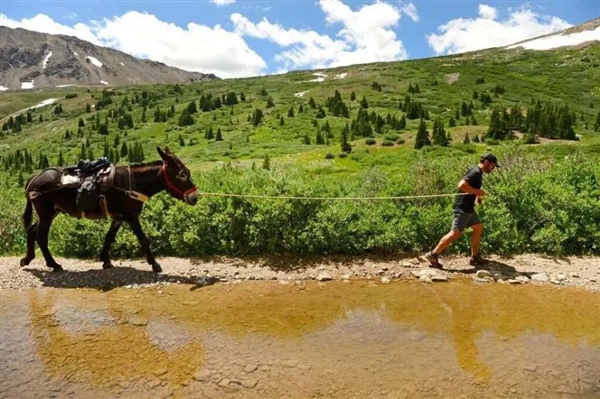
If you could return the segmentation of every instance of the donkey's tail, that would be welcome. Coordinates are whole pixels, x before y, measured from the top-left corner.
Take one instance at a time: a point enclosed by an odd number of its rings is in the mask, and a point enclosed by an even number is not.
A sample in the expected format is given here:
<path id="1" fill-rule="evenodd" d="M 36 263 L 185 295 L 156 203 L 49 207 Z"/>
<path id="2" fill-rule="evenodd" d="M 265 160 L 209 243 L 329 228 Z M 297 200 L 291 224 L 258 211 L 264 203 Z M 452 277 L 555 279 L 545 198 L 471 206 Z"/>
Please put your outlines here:
<path id="1" fill-rule="evenodd" d="M 26 206 L 24 212 L 22 216 L 23 224 L 26 232 L 30 225 L 31 225 L 32 219 L 33 208 L 31 200 L 27 198 Z"/>

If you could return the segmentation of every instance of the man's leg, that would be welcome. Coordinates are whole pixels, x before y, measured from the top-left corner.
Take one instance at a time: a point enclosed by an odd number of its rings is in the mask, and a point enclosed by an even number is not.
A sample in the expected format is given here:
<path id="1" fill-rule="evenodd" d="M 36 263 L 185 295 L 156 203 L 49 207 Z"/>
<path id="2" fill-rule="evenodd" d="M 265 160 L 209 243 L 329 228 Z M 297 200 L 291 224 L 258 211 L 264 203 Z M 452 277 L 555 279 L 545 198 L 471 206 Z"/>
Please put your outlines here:
<path id="1" fill-rule="evenodd" d="M 486 262 L 481 258 L 479 251 L 480 242 L 483 232 L 483 225 L 478 217 L 477 213 L 473 213 L 471 218 L 469 222 L 469 227 L 473 228 L 472 229 L 471 246 L 471 255 L 470 265 L 477 266 L 482 264 Z"/>
<path id="2" fill-rule="evenodd" d="M 472 258 L 477 258 L 479 255 L 479 249 L 480 241 L 483 231 L 483 226 L 480 222 L 478 224 L 471 226 L 472 230 L 471 245 L 471 250 Z"/>
<path id="3" fill-rule="evenodd" d="M 461 212 L 454 212 L 454 216 L 452 226 L 450 232 L 443 236 L 436 247 L 425 255 L 425 257 L 433 267 L 441 267 L 441 264 L 439 263 L 438 256 L 454 242 L 461 237 L 462 232 L 466 227 L 470 219 L 469 215 Z"/>
<path id="4" fill-rule="evenodd" d="M 457 230 L 451 230 L 451 231 L 441 238 L 440 242 L 438 244 L 434 249 L 432 252 L 436 255 L 439 255 L 445 251 L 450 245 L 461 237 L 461 231 Z"/>

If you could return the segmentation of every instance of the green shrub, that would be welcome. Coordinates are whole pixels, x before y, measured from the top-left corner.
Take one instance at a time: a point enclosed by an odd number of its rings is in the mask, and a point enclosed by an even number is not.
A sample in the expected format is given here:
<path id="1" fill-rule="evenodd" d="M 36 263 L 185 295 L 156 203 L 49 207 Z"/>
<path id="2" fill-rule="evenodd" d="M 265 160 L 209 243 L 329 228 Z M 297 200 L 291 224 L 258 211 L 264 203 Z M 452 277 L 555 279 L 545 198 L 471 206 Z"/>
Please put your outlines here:
<path id="1" fill-rule="evenodd" d="M 147 203 L 141 217 L 142 225 L 155 253 L 160 256 L 241 255 L 283 253 L 310 254 L 362 254 L 370 252 L 394 253 L 425 250 L 432 247 L 451 226 L 453 197 L 367 201 L 336 201 L 259 199 L 204 196 L 193 208 L 161 192 Z M 484 189 L 490 194 L 478 211 L 485 226 L 482 248 L 483 253 L 512 254 L 531 252 L 552 255 L 574 255 L 597 254 L 600 249 L 600 167 L 594 160 L 575 154 L 557 161 L 527 156 L 523 150 L 511 155 L 501 154 L 502 170 L 484 177 Z M 317 179 L 304 169 L 293 167 L 242 169 L 226 166 L 206 172 L 197 179 L 200 192 L 215 192 L 278 196 L 321 197 L 362 197 L 424 195 L 456 192 L 456 185 L 464 170 L 473 162 L 473 156 L 458 151 L 456 158 L 417 158 L 405 172 L 390 174 L 375 168 L 359 173 L 352 179 L 321 176 Z M 55 219 L 50 236 L 50 247 L 55 254 L 70 257 L 97 258 L 110 222 L 82 220 L 62 215 Z M 22 188 L 4 189 L 0 201 L 0 255 L 24 254 L 26 242 L 20 218 L 25 204 Z M 142 256 L 139 243 L 126 224 L 119 233 L 111 252 L 114 257 Z M 449 249 L 450 253 L 467 253 L 470 240 L 465 236 Z"/>

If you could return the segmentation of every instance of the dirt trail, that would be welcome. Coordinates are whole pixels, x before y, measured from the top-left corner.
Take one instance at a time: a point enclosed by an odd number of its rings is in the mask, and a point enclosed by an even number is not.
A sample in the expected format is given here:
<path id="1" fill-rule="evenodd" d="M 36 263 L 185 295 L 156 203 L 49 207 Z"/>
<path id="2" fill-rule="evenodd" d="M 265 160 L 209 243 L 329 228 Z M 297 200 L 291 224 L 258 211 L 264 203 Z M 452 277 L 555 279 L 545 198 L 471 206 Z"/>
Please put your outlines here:
<path id="1" fill-rule="evenodd" d="M 158 275 L 151 272 L 151 268 L 142 260 L 114 260 L 115 269 L 103 270 L 99 261 L 57 258 L 65 273 L 53 273 L 46 267 L 42 258 L 38 256 L 29 266 L 20 269 L 18 257 L 0 257 L 0 289 L 23 289 L 40 287 L 103 288 L 157 284 L 182 283 L 202 284 L 217 282 L 230 284 L 248 280 L 280 280 L 284 283 L 296 280 L 322 280 L 373 279 L 384 283 L 405 279 L 419 279 L 425 283 L 438 283 L 466 277 L 482 284 L 546 284 L 572 286 L 600 292 L 600 257 L 585 257 L 549 258 L 536 255 L 520 255 L 509 259 L 490 255 L 488 264 L 479 271 L 468 264 L 468 257 L 447 257 L 442 259 L 444 270 L 431 269 L 423 259 L 416 257 L 401 258 L 393 257 L 313 257 L 283 256 L 235 258 L 217 257 L 194 259 L 166 257 L 158 259 L 164 271 Z"/>

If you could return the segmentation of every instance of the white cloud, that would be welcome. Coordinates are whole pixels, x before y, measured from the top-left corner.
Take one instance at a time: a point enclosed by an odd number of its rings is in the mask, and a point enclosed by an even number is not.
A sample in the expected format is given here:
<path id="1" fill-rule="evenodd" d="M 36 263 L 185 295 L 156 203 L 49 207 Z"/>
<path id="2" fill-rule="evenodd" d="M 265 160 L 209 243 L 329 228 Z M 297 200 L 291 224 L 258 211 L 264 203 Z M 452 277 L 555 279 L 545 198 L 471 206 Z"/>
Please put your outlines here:
<path id="1" fill-rule="evenodd" d="M 410 17 L 414 22 L 418 22 L 419 18 L 416 7 L 413 3 L 407 3 L 409 4 L 405 4 L 400 7 L 400 11 Z"/>
<path id="2" fill-rule="evenodd" d="M 91 22 L 89 26 L 79 23 L 72 27 L 60 24 L 43 14 L 39 14 L 32 18 L 19 21 L 12 20 L 0 14 L 0 24 L 14 28 L 18 27 L 53 34 L 64 34 L 78 37 L 95 44 L 114 48 L 140 58 L 145 58 L 188 70 L 215 74 L 222 78 L 259 75 L 267 66 L 265 61 L 254 51 L 250 48 L 240 35 L 226 30 L 218 25 L 211 28 L 205 25 L 190 23 L 184 28 L 160 20 L 152 14 L 131 11 L 120 16 L 95 22 Z"/>
<path id="3" fill-rule="evenodd" d="M 478 50 L 487 48 L 504 46 L 535 37 L 571 27 L 569 23 L 557 17 L 541 16 L 527 7 L 512 11 L 506 19 L 498 18 L 498 9 L 484 4 L 479 4 L 479 18 L 469 19 L 458 18 L 438 27 L 439 34 L 432 33 L 427 37 L 429 45 L 437 55 L 459 53 Z"/>
<path id="4" fill-rule="evenodd" d="M 236 2 L 236 0 L 210 0 L 210 1 L 218 6 L 226 6 L 232 4 Z"/>
<path id="5" fill-rule="evenodd" d="M 231 20 L 235 27 L 235 31 L 242 35 L 268 40 L 288 49 L 275 56 L 276 60 L 284 65 L 280 69 L 288 69 L 305 67 L 320 68 L 381 61 L 401 60 L 408 58 L 402 42 L 398 39 L 393 29 L 398 23 L 403 12 L 415 20 L 419 20 L 414 4 L 408 4 L 399 9 L 392 5 L 380 2 L 363 6 L 355 11 L 339 0 L 320 0 L 319 5 L 324 13 L 326 23 L 330 25 L 341 24 L 342 28 L 338 32 L 335 39 L 312 30 L 287 29 L 278 24 L 271 23 L 266 18 L 255 24 L 239 13 L 231 15 Z"/>
<path id="6" fill-rule="evenodd" d="M 497 16 L 497 10 L 493 7 L 484 4 L 480 4 L 479 7 L 479 14 L 481 18 L 494 20 Z"/>

